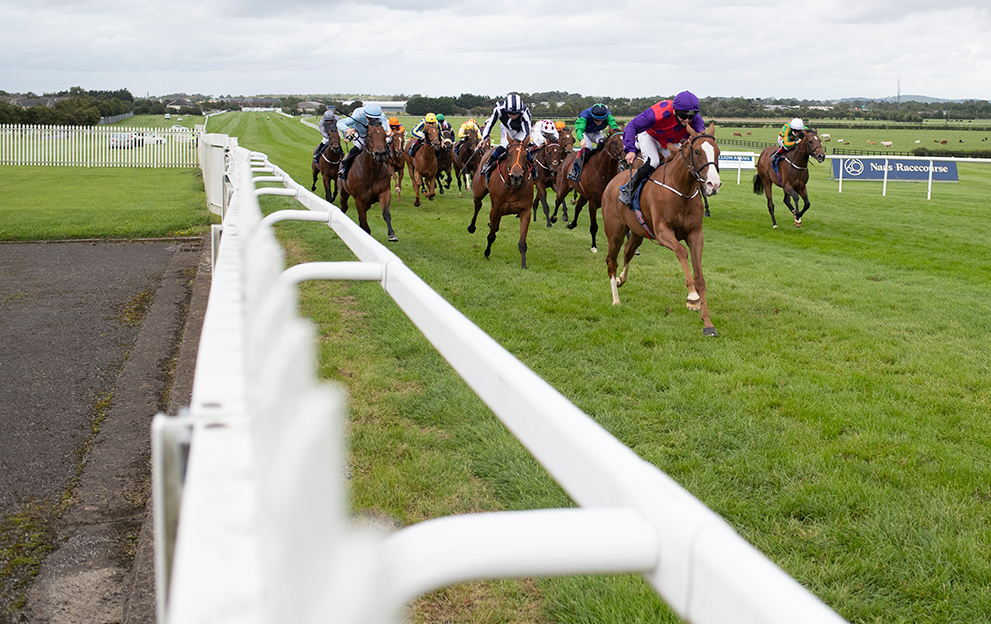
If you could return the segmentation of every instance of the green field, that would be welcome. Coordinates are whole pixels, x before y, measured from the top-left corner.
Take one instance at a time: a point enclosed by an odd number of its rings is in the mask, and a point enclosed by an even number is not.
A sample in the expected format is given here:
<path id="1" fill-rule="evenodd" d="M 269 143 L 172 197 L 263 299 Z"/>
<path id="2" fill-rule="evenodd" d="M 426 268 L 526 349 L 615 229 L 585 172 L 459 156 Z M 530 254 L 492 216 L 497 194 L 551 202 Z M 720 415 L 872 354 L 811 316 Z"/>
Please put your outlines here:
<path id="1" fill-rule="evenodd" d="M 505 218 L 489 259 L 484 258 L 486 227 L 470 236 L 471 200 L 452 191 L 414 209 L 409 181 L 390 211 L 399 240 L 389 247 L 435 290 L 634 451 L 666 472 L 733 525 L 740 534 L 852 622 L 982 622 L 991 619 L 991 363 L 991 231 L 984 206 L 991 189 L 991 165 L 960 163 L 960 184 L 939 184 L 928 202 L 924 183 L 891 183 L 884 198 L 879 183 L 847 184 L 839 194 L 826 165 L 812 165 L 811 207 L 800 230 L 786 224 L 772 231 L 763 196 L 751 193 L 750 174 L 724 170 L 722 191 L 710 201 L 704 261 L 710 312 L 720 337 L 703 339 L 698 314 L 686 311 L 682 271 L 671 251 L 645 243 L 620 294 L 624 305 L 612 307 L 604 253 L 590 254 L 587 211 L 574 230 L 532 222 L 526 270 L 520 270 L 516 220 Z M 301 310 L 318 325 L 321 376 L 345 385 L 350 395 L 350 467 L 352 508 L 403 525 L 452 513 L 570 506 L 571 501 L 446 364 L 377 284 L 307 283 L 301 290 Z M 678 622 L 639 576 L 619 576 L 466 583 L 417 600 L 414 622 Z M 310 156 L 320 137 L 317 131 L 278 114 L 238 113 L 211 118 L 207 131 L 237 135 L 241 146 L 264 152 L 300 183 L 310 181 Z M 354 259 L 330 231 L 314 224 L 284 223 L 276 226 L 290 262 Z M 42 179 L 36 171 L 39 206 L 64 195 Z M 264 211 L 299 206 L 289 198 L 261 197 Z M 385 226 L 374 207 L 369 215 L 373 236 L 385 244 Z"/>

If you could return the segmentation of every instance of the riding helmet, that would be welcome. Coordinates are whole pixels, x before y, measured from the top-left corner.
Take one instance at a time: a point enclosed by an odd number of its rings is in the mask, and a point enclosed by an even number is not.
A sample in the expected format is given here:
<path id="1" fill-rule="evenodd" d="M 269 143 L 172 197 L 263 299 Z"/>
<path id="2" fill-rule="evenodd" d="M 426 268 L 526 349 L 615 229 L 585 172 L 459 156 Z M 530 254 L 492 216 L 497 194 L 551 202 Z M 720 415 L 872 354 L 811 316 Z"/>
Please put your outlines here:
<path id="1" fill-rule="evenodd" d="M 590 114 L 594 119 L 599 120 L 605 119 L 609 113 L 607 108 L 602 104 L 596 104 L 590 108 Z"/>
<path id="2" fill-rule="evenodd" d="M 505 101 L 505 107 L 508 113 L 520 113 L 523 109 L 523 102 L 521 97 L 517 94 L 509 94 Z"/>
<path id="3" fill-rule="evenodd" d="M 389 124 L 393 126 L 397 126 L 400 125 L 399 118 L 394 116 L 389 118 Z"/>
<path id="4" fill-rule="evenodd" d="M 439 122 L 443 121 L 445 120 L 445 116 L 441 113 L 438 113 L 436 116 L 436 120 Z"/>
<path id="5" fill-rule="evenodd" d="M 790 126 L 792 130 L 805 130 L 804 122 L 799 118 L 795 118 L 790 121 Z"/>
<path id="6" fill-rule="evenodd" d="M 436 123 L 438 119 L 436 115 L 433 113 L 427 113 L 424 118 L 425 123 Z"/>
<path id="7" fill-rule="evenodd" d="M 677 111 L 685 111 L 698 112 L 700 108 L 698 97 L 688 91 L 683 91 L 675 96 L 673 102 L 673 108 Z"/>
<path id="8" fill-rule="evenodd" d="M 364 107 L 364 111 L 367 116 L 375 117 L 379 117 L 383 116 L 383 112 L 380 105 L 372 103 Z"/>

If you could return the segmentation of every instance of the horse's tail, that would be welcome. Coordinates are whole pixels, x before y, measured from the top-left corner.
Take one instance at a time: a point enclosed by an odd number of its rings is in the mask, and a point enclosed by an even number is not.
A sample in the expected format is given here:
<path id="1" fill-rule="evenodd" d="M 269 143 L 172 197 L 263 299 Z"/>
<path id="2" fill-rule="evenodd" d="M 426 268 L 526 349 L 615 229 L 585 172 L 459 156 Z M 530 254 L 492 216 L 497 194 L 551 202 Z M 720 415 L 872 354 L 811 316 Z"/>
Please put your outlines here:
<path id="1" fill-rule="evenodd" d="M 762 194 L 764 191 L 764 185 L 762 179 L 760 175 L 755 173 L 753 180 L 753 190 L 754 194 Z"/>

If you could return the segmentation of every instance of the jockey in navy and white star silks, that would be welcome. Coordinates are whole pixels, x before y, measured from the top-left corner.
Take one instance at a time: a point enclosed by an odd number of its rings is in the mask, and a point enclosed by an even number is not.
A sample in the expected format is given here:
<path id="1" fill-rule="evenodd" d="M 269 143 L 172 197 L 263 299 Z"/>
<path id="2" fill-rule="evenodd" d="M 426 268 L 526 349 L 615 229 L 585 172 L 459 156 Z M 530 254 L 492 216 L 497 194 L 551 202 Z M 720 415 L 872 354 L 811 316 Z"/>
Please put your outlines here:
<path id="1" fill-rule="evenodd" d="M 482 168 L 482 172 L 487 179 L 496 163 L 505 155 L 510 139 L 518 141 L 526 140 L 529 136 L 532 128 L 532 120 L 530 111 L 518 94 L 509 94 L 506 99 L 497 103 L 492 114 L 486 123 L 482 131 L 482 141 L 490 136 L 496 122 L 500 123 L 501 138 L 500 145 L 496 147 Z"/>

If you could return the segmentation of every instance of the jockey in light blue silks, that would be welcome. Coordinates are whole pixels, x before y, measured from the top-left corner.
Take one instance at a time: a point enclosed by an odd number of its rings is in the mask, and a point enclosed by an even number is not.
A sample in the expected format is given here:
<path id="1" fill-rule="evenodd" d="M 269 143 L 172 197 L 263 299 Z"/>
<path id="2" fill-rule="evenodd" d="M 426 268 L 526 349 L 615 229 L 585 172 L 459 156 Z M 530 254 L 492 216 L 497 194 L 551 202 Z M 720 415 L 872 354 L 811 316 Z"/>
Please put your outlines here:
<path id="1" fill-rule="evenodd" d="M 345 116 L 337 122 L 338 131 L 355 143 L 343 162 L 339 174 L 340 178 L 346 178 L 350 166 L 353 159 L 364 147 L 364 142 L 368 132 L 369 119 L 377 119 L 387 132 L 390 126 L 387 118 L 378 104 L 371 104 L 355 109 L 350 116 Z"/>

